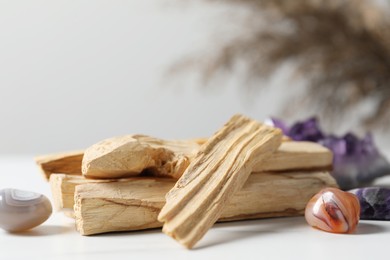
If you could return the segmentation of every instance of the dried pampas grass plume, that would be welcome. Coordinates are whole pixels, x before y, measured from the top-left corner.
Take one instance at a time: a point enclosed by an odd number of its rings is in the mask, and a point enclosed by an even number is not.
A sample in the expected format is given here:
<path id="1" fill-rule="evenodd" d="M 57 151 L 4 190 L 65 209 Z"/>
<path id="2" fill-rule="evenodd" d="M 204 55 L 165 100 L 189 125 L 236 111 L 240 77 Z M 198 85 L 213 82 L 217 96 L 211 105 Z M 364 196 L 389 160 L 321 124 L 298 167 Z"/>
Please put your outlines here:
<path id="1" fill-rule="evenodd" d="M 379 7 L 371 0 L 252 0 L 224 0 L 233 4 L 249 6 L 253 11 L 245 30 L 245 35 L 229 42 L 219 50 L 213 58 L 209 59 L 204 69 L 205 77 L 211 77 L 221 70 L 230 70 L 237 61 L 244 60 L 249 78 L 266 78 L 279 69 L 284 64 L 292 62 L 295 74 L 306 80 L 307 84 L 307 97 L 325 114 L 334 118 L 366 101 L 372 102 L 374 109 L 366 117 L 361 120 L 360 124 L 371 127 L 386 128 L 390 122 L 390 30 L 389 11 Z"/>

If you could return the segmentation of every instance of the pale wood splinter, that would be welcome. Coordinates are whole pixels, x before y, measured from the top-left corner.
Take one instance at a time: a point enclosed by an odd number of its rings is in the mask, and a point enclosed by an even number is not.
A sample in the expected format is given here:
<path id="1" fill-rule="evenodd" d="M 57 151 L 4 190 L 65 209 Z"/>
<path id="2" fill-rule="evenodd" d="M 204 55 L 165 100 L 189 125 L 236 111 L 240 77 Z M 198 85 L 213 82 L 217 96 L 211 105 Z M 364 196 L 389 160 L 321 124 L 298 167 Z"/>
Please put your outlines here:
<path id="1" fill-rule="evenodd" d="M 188 248 L 192 248 L 205 234 L 217 220 L 229 199 L 242 187 L 252 171 L 254 165 L 268 158 L 279 147 L 282 137 L 281 130 L 264 125 L 240 115 L 235 115 L 215 134 L 202 146 L 199 152 L 172 190 L 166 196 L 167 201 L 157 219 L 164 223 L 163 232 L 172 237 Z"/>

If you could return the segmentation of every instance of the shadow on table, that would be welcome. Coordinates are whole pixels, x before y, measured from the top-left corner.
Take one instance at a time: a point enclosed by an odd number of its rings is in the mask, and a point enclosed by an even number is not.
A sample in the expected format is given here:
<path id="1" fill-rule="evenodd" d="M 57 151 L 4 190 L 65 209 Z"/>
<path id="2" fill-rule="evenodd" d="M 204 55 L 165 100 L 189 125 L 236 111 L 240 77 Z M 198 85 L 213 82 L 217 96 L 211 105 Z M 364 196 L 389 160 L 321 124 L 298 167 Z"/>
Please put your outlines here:
<path id="1" fill-rule="evenodd" d="M 136 236 L 154 234 L 161 234 L 161 228 L 154 228 L 152 229 L 142 230 L 130 231 L 126 231 L 112 232 L 99 234 L 91 235 L 91 237 L 108 237 L 127 236 L 132 235 Z"/>
<path id="2" fill-rule="evenodd" d="M 377 225 L 373 224 L 375 223 L 371 223 L 363 222 L 365 223 L 360 222 L 358 226 L 355 234 L 358 235 L 376 234 L 379 233 L 387 232 L 387 229 L 381 226 Z"/>
<path id="3" fill-rule="evenodd" d="M 217 232 L 211 232 L 206 235 L 193 250 L 203 249 L 219 245 L 231 243 L 235 241 L 249 239 L 258 236 L 263 236 L 266 234 L 293 232 L 299 231 L 303 227 L 311 228 L 306 222 L 303 216 L 299 217 L 276 218 L 252 220 L 227 222 L 214 224 L 213 229 Z M 117 232 L 93 235 L 95 237 L 104 237 L 135 236 L 143 236 L 153 234 L 161 234 L 161 228 L 155 228 L 155 229 L 132 231 Z M 375 234 L 388 231 L 383 227 L 374 223 L 360 222 L 356 231 L 357 232 L 351 235 L 362 235 Z M 349 235 L 351 234 L 334 234 L 337 235 Z M 315 232 L 324 232 L 319 230 Z"/>
<path id="4" fill-rule="evenodd" d="M 206 237 L 193 249 L 202 249 L 239 240 L 247 239 L 258 236 L 262 236 L 268 233 L 277 233 L 281 232 L 283 233 L 289 230 L 295 229 L 305 225 L 307 225 L 303 217 L 291 217 L 287 218 L 276 218 L 268 219 L 252 220 L 221 223 L 216 224 L 213 228 L 217 230 L 222 228 L 230 234 L 225 236 L 218 235 L 213 237 Z"/>
<path id="5" fill-rule="evenodd" d="M 305 221 L 304 217 L 290 217 L 286 218 L 278 218 L 242 221 L 223 223 L 216 224 L 213 228 L 218 229 L 222 229 L 230 233 L 227 235 L 216 234 L 206 237 L 200 241 L 200 243 L 193 249 L 202 249 L 222 244 L 226 244 L 234 241 L 248 239 L 258 236 L 262 236 L 266 234 L 277 233 L 294 232 L 303 227 L 311 228 Z M 366 235 L 387 232 L 387 229 L 382 226 L 374 223 L 376 222 L 369 223 L 365 222 L 360 222 L 355 233 L 351 234 L 334 234 L 337 235 Z M 235 228 L 239 226 L 239 229 Z"/>
<path id="6" fill-rule="evenodd" d="M 49 225 L 42 225 L 30 230 L 24 231 L 22 232 L 10 233 L 10 235 L 19 236 L 27 236 L 25 237 L 32 236 L 30 237 L 39 236 L 46 236 L 57 235 L 66 233 L 70 232 L 74 232 L 74 228 L 73 226 L 69 226 Z"/>

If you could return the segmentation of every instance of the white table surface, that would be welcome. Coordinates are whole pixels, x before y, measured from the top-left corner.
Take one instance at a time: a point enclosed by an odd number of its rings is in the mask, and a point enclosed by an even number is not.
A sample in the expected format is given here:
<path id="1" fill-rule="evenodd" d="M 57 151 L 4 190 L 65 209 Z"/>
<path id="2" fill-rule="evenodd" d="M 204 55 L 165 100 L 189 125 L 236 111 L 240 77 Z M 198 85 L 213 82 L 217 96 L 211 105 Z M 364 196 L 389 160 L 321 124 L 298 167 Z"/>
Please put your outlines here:
<path id="1" fill-rule="evenodd" d="M 235 222 L 215 225 L 198 244 L 194 250 L 186 250 L 173 240 L 157 230 L 116 233 L 86 237 L 79 234 L 75 229 L 73 220 L 66 217 L 61 213 L 56 212 L 42 225 L 25 233 L 17 234 L 10 234 L 0 229 L 0 260 L 17 259 L 94 259 L 175 259 L 179 258 L 192 259 L 301 259 L 319 260 L 340 259 L 389 259 L 390 231 L 390 222 L 380 221 L 360 221 L 356 234 L 334 234 L 318 231 L 307 225 L 303 217 L 282 218 Z M 44 194 L 51 198 L 49 186 L 44 180 L 36 168 L 32 157 L 0 157 L 0 178 L 1 188 L 11 187 L 39 192 Z M 390 184 L 390 178 L 386 177 L 380 181 Z"/>

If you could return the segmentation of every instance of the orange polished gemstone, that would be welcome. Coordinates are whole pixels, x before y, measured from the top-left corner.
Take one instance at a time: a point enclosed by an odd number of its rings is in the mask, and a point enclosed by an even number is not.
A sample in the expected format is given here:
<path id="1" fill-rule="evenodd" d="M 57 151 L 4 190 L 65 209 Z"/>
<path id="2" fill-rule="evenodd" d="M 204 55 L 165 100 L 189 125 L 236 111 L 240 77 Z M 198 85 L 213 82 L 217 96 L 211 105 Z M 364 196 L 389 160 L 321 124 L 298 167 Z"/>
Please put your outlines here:
<path id="1" fill-rule="evenodd" d="M 311 199 L 306 206 L 305 213 L 305 218 L 309 225 L 324 231 L 335 233 L 350 233 L 354 232 L 359 221 L 360 209 L 359 199 L 353 194 L 334 188 L 325 188 L 311 198 Z"/>

